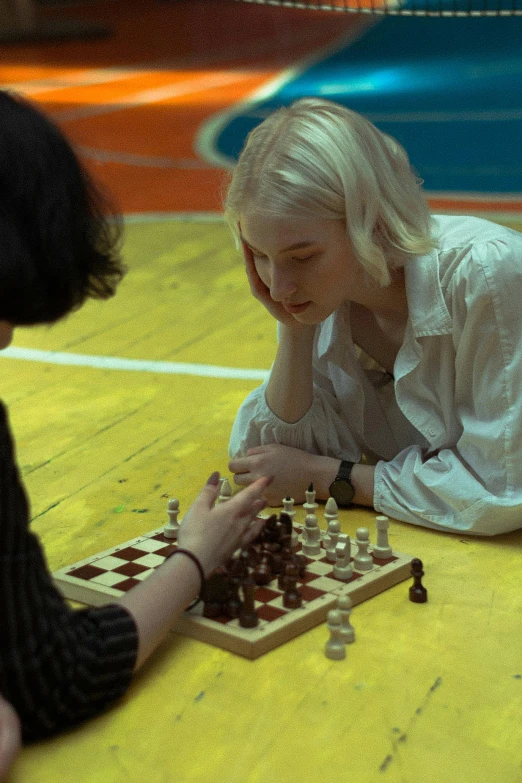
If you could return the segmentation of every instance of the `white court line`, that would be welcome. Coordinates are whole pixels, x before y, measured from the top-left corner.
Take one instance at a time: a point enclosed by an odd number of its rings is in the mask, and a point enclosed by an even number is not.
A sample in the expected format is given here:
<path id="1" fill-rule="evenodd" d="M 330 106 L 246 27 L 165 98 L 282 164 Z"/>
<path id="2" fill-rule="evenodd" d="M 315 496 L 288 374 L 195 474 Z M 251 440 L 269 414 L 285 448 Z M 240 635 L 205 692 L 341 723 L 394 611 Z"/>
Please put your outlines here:
<path id="1" fill-rule="evenodd" d="M 14 359 L 62 365 L 91 367 L 104 370 L 131 371 L 204 377 L 249 380 L 266 380 L 270 371 L 189 363 L 182 363 L 142 360 L 49 351 L 12 346 L 0 352 L 0 358 Z"/>

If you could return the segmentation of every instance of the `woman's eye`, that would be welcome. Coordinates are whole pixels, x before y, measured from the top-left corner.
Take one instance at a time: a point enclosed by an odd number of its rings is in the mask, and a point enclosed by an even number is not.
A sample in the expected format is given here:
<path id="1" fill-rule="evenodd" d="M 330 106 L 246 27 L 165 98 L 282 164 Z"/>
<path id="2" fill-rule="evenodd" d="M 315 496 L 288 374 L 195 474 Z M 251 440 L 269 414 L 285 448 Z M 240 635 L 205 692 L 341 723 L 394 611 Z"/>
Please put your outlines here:
<path id="1" fill-rule="evenodd" d="M 297 256 L 292 259 L 299 262 L 304 262 L 313 259 L 314 255 L 315 254 L 310 254 L 310 255 L 298 257 Z"/>

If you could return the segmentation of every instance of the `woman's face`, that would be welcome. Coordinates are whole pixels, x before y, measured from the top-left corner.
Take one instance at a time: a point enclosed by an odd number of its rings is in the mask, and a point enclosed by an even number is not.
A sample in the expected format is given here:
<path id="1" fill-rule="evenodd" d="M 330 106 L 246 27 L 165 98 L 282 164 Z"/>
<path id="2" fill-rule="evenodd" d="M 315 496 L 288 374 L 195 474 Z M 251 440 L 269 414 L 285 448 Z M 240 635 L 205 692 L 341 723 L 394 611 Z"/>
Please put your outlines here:
<path id="1" fill-rule="evenodd" d="M 346 300 L 357 300 L 357 292 L 366 280 L 363 269 L 354 256 L 342 221 L 321 219 L 315 220 L 266 217 L 247 212 L 240 217 L 241 235 L 243 240 L 252 251 L 257 273 L 269 290 L 272 299 L 282 304 L 297 321 L 304 324 L 318 324 L 327 318 Z"/>
<path id="2" fill-rule="evenodd" d="M 14 327 L 10 323 L 6 321 L 0 320 L 0 350 L 2 350 L 9 346 L 12 340 Z"/>

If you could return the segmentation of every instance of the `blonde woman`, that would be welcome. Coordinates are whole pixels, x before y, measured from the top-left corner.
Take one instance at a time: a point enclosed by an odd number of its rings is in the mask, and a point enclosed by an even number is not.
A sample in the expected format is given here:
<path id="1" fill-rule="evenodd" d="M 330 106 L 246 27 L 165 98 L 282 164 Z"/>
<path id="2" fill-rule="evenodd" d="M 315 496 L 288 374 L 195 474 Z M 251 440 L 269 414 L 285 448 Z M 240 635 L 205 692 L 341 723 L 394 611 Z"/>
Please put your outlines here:
<path id="1" fill-rule="evenodd" d="M 234 171 L 226 197 L 225 218 L 241 245 L 252 293 L 278 322 L 278 348 L 268 381 L 248 396 L 238 413 L 231 436 L 229 466 L 238 485 L 247 485 L 262 475 L 276 476 L 265 496 L 275 506 L 288 494 L 302 502 L 306 485 L 312 481 L 320 499 L 332 494 L 341 505 L 361 504 L 403 521 L 437 529 L 490 536 L 522 527 L 522 234 L 473 217 L 432 216 L 417 178 L 402 147 L 361 116 L 337 104 L 310 97 L 276 111 L 251 132 Z"/>

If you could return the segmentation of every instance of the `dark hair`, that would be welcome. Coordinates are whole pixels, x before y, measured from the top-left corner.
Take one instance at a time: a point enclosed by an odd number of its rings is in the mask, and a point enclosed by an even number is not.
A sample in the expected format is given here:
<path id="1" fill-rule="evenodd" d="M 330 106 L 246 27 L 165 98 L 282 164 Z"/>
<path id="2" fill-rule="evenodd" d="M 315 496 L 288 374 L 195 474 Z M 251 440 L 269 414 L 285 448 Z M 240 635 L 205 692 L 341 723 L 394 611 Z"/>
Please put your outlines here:
<path id="1" fill-rule="evenodd" d="M 108 200 L 94 184 L 59 129 L 35 107 L 18 95 L 0 91 L 0 319 L 16 325 L 51 323 L 77 308 L 88 298 L 106 299 L 113 295 L 125 270 L 120 257 L 121 219 L 109 206 Z"/>

